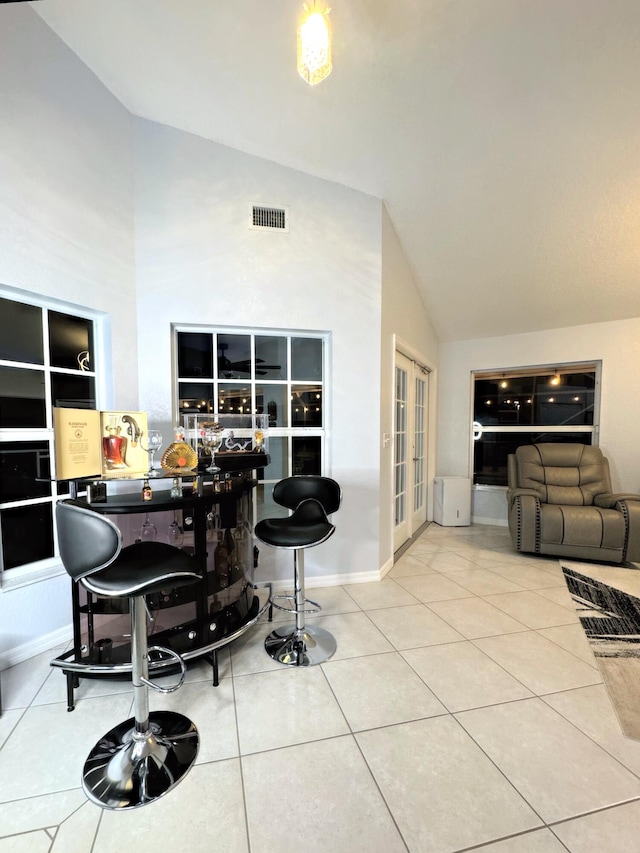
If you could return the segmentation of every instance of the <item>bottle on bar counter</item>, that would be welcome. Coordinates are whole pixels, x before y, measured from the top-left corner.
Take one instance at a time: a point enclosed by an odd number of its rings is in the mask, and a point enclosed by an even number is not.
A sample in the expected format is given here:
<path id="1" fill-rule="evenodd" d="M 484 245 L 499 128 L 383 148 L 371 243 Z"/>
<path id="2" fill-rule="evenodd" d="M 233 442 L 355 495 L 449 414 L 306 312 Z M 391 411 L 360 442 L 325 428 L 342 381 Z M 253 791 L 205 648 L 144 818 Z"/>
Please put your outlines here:
<path id="1" fill-rule="evenodd" d="M 145 478 L 143 483 L 142 490 L 142 501 L 152 501 L 152 489 L 149 482 L 149 478 Z"/>

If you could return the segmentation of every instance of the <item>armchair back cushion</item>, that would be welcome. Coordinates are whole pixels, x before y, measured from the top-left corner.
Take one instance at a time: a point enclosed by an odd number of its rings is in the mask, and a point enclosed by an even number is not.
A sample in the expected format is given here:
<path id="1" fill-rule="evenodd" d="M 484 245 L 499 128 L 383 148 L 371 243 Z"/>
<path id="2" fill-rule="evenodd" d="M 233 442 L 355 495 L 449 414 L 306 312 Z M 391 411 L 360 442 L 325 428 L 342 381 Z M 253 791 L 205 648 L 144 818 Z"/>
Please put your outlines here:
<path id="1" fill-rule="evenodd" d="M 598 447 L 575 444 L 550 443 L 546 444 L 528 445 L 517 448 L 515 455 L 516 459 L 515 474 L 518 482 L 509 483 L 510 488 L 528 489 L 536 492 L 543 503 L 568 506 L 591 506 L 595 495 L 611 491 L 611 483 L 608 462 Z"/>

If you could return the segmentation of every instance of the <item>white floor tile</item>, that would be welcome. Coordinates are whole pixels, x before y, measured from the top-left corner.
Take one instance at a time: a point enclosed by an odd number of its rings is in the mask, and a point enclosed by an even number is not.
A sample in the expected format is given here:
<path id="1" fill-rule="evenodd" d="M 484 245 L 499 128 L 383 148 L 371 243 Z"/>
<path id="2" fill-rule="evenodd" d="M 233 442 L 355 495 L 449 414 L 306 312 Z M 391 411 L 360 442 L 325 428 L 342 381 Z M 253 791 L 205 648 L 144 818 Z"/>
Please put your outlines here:
<path id="1" fill-rule="evenodd" d="M 477 848 L 473 853 L 566 853 L 566 849 L 552 833 L 549 829 L 534 830 L 534 831 Z"/>
<path id="2" fill-rule="evenodd" d="M 442 643 L 460 641 L 465 638 L 431 610 L 422 604 L 384 609 L 370 611 L 369 617 L 396 649 L 406 649 Z"/>
<path id="3" fill-rule="evenodd" d="M 241 755 L 349 733 L 347 723 L 320 667 L 282 667 L 279 671 L 242 676 L 235 679 L 236 708 Z"/>
<path id="4" fill-rule="evenodd" d="M 453 712 L 532 696 L 531 691 L 468 641 L 452 644 L 410 650 L 402 653 L 404 658 L 449 710 Z"/>
<path id="5" fill-rule="evenodd" d="M 415 598 L 393 579 L 387 578 L 380 582 L 374 583 L 350 584 L 342 587 L 364 611 L 379 608 L 405 605 L 418 603 Z"/>
<path id="6" fill-rule="evenodd" d="M 540 826 L 542 822 L 470 737 L 449 716 L 436 718 L 360 733 L 356 738 L 410 851 L 417 853 L 446 853 Z"/>
<path id="7" fill-rule="evenodd" d="M 526 800 L 546 822 L 557 821 L 640 796 L 640 780 L 597 745 L 539 699 L 534 698 L 460 713 L 456 717 L 473 738 L 509 779 Z"/>
<path id="8" fill-rule="evenodd" d="M 484 600 L 475 596 L 463 599 L 434 602 L 429 603 L 428 607 L 455 628 L 461 634 L 468 639 L 521 632 L 526 630 L 526 626 Z"/>
<path id="9" fill-rule="evenodd" d="M 340 853 L 405 853 L 406 848 L 359 750 L 351 737 L 342 737 L 244 757 L 242 761 L 249 819 L 249 830 L 252 853 L 325 853 L 330 850 Z"/>
<path id="10" fill-rule="evenodd" d="M 576 688 L 603 682 L 601 676 L 596 666 L 590 666 L 535 632 L 531 632 L 477 639 L 472 642 L 537 695 Z"/>
<path id="11" fill-rule="evenodd" d="M 325 674 L 352 731 L 357 731 L 400 723 L 446 713 L 446 709 L 398 653 L 385 654 L 324 663 L 323 667 Z M 393 690 L 388 688 L 393 683 Z"/>
<path id="12" fill-rule="evenodd" d="M 471 597 L 472 593 L 443 574 L 439 573 L 422 577 L 411 577 L 399 578 L 397 582 L 401 585 L 418 600 L 426 603 L 436 601 Z"/>
<path id="13" fill-rule="evenodd" d="M 577 619 L 576 615 L 565 608 L 550 601 L 536 592 L 530 591 L 517 592 L 493 595 L 484 595 L 487 601 L 531 628 L 545 628 L 559 625 L 575 623 Z"/>
<path id="14" fill-rule="evenodd" d="M 185 778 L 169 793 L 157 801 L 141 808 L 123 812 L 105 811 L 100 824 L 95 845 L 90 853 L 122 853 L 123 849 L 159 853 L 176 853 L 183 850 L 192 853 L 247 853 L 248 849 L 240 768 L 238 759 L 194 766 Z"/>
<path id="15" fill-rule="evenodd" d="M 637 801 L 559 824 L 553 827 L 553 831 L 572 853 L 603 853 L 603 851 L 611 851 L 617 853 L 637 853 L 639 848 L 640 828 L 640 802 Z"/>

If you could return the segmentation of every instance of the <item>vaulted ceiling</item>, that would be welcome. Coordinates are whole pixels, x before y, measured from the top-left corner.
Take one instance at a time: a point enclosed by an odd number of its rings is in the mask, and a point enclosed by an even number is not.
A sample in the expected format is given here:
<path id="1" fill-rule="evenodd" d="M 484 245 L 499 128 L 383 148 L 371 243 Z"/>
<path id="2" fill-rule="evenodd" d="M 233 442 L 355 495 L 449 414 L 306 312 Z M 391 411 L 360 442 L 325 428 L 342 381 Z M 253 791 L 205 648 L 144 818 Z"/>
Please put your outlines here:
<path id="1" fill-rule="evenodd" d="M 636 0 L 334 0 L 330 4 L 334 35 L 334 72 L 313 89 L 298 76 L 295 65 L 295 25 L 303 0 L 43 0 L 29 4 L 132 113 L 378 196 L 386 203 L 437 333 L 445 342 L 640 316 L 640 3 Z"/>

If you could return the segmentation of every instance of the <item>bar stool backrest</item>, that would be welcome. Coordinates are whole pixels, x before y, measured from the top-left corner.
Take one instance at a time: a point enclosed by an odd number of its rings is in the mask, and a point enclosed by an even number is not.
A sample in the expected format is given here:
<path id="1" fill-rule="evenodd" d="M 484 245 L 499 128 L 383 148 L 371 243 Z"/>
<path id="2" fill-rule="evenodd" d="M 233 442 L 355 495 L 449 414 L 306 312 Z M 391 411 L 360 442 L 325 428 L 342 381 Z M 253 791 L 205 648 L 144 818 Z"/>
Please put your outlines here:
<path id="1" fill-rule="evenodd" d="M 122 536 L 117 526 L 107 518 L 71 500 L 58 502 L 56 506 L 56 522 L 61 560 L 68 574 L 75 580 L 98 572 L 110 565 L 118 556 L 122 547 Z"/>
<path id="2" fill-rule="evenodd" d="M 341 502 L 341 489 L 337 482 L 330 478 L 314 475 L 299 475 L 280 480 L 273 489 L 273 499 L 280 505 L 293 510 L 305 499 L 313 498 L 322 505 L 326 514 L 328 515 L 338 510 Z"/>

